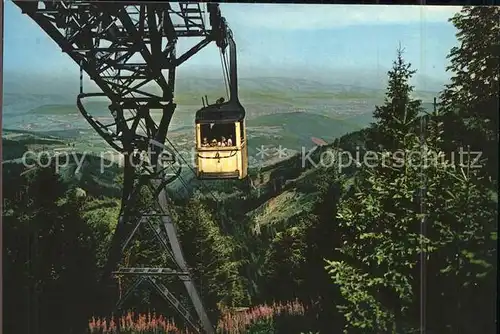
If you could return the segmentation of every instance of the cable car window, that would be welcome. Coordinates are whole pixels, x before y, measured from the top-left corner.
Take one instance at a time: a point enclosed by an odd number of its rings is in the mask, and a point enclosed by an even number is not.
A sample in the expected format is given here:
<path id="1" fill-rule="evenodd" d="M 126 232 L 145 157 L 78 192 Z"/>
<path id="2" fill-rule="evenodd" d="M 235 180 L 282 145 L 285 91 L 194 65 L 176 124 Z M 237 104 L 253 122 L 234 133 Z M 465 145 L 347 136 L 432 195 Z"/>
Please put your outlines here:
<path id="1" fill-rule="evenodd" d="M 211 123 L 209 124 L 201 124 L 200 130 L 200 134 L 202 142 L 201 145 L 203 147 L 227 147 L 236 146 L 235 140 L 236 136 L 236 130 L 235 123 Z"/>
<path id="2" fill-rule="evenodd" d="M 243 142 L 245 138 L 244 137 L 244 122 L 242 122 L 244 121 L 240 122 L 240 137 L 242 142 Z"/>

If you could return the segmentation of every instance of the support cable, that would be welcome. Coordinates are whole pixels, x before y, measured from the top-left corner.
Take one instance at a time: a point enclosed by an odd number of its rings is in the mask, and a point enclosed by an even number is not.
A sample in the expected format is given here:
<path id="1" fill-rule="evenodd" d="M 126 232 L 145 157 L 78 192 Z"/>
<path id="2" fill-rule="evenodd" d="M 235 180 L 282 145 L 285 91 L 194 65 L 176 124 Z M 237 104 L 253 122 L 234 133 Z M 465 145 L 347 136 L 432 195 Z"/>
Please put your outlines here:
<path id="1" fill-rule="evenodd" d="M 79 69 L 80 73 L 80 78 L 79 76 L 80 84 L 79 82 L 80 86 L 80 94 L 83 94 L 83 58 L 82 60 L 81 58 L 79 66 L 80 65 Z"/>
<path id="2" fill-rule="evenodd" d="M 229 78 L 226 74 L 225 67 L 225 60 L 223 56 L 222 50 L 220 50 L 220 55 L 221 65 L 223 73 L 224 86 L 226 91 L 226 94 L 228 99 L 230 98 L 229 94 L 229 90 L 228 79 Z"/>

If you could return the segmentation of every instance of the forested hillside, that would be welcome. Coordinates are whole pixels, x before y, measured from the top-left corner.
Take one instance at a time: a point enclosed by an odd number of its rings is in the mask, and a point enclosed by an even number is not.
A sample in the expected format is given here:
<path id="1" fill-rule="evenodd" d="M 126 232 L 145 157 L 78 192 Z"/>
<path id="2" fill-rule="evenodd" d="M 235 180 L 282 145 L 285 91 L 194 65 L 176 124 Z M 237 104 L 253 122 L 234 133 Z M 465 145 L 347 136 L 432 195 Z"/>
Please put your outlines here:
<path id="1" fill-rule="evenodd" d="M 409 83 L 416 70 L 404 58 L 404 50 L 397 50 L 383 102 L 373 110 L 374 122 L 370 127 L 336 138 L 331 144 L 317 148 L 305 165 L 302 153 L 275 164 L 250 171 L 250 182 L 230 181 L 190 182 L 187 190 L 179 184 L 168 192 L 175 209 L 173 213 L 187 260 L 193 270 L 205 304 L 220 333 L 373 333 L 414 333 L 423 328 L 429 333 L 494 333 L 496 320 L 498 121 L 498 95 L 500 8 L 466 7 L 452 20 L 458 30 L 458 46 L 449 52 L 451 82 L 439 96 L 434 111 L 427 112 Z M 155 313 L 155 317 L 140 318 L 130 325 L 131 333 L 172 333 L 183 325 L 158 297 L 145 291 L 126 305 L 135 315 L 119 319 L 110 314 L 97 314 L 103 298 L 98 282 L 120 209 L 121 170 L 116 165 L 99 174 L 99 159 L 90 157 L 82 170 L 75 171 L 75 161 L 56 173 L 54 165 L 29 170 L 14 160 L 3 164 L 4 333 L 111 333 L 117 322 L 131 323 L 136 314 Z M 156 246 L 148 241 L 136 242 L 126 257 L 128 264 L 161 265 Z M 20 147 L 4 140 L 4 156 L 18 158 Z M 150 203 L 151 197 L 145 190 L 137 209 Z"/>

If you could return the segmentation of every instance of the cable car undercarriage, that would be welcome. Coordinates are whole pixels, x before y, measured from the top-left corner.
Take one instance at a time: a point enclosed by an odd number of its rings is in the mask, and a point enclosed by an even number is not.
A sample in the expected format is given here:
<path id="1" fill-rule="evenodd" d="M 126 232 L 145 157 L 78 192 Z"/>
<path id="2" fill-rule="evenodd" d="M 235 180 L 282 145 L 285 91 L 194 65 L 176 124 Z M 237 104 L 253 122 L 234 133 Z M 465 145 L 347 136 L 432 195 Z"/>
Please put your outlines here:
<path id="1" fill-rule="evenodd" d="M 195 286 L 190 269 L 185 261 L 177 235 L 176 227 L 171 218 L 165 186 L 180 176 L 180 168 L 171 171 L 176 159 L 175 150 L 164 145 L 169 124 L 176 106 L 174 100 L 175 69 L 211 42 L 215 42 L 222 52 L 234 41 L 217 3 L 206 4 L 211 29 L 207 28 L 204 16 L 205 12 L 199 3 L 170 3 L 82 1 L 62 2 L 14 1 L 23 13 L 31 17 L 81 68 L 80 81 L 80 93 L 77 100 L 77 105 L 82 115 L 102 138 L 114 149 L 124 156 L 124 174 L 122 204 L 119 220 L 114 233 L 102 280 L 103 291 L 97 293 L 109 296 L 100 300 L 119 300 L 115 306 L 102 303 L 103 309 L 98 312 L 105 315 L 115 308 L 121 309 L 127 299 L 141 284 L 148 283 L 167 301 L 175 308 L 192 330 L 199 332 L 214 333 L 214 328 Z M 162 250 L 170 258 L 171 268 L 128 267 L 121 265 L 123 254 L 140 228 L 153 232 Z M 85 107 L 85 100 L 91 98 L 107 98 L 110 102 L 109 109 L 114 121 L 107 123 L 91 115 Z M 169 290 L 161 278 L 165 275 L 178 278 L 185 287 L 191 304 L 186 304 Z M 156 199 L 155 204 L 137 216 L 134 212 L 139 192 L 145 186 L 149 188 Z M 176 45 L 179 38 L 199 37 L 203 39 L 181 56 L 176 56 Z M 132 282 L 124 294 L 118 297 L 115 276 L 132 277 Z M 102 92 L 83 93 L 83 71 L 92 79 Z M 236 95 L 232 95 L 227 105 L 233 110 L 244 110 L 239 103 Z M 140 152 L 152 152 L 150 159 L 136 167 L 142 158 Z M 152 116 L 153 109 L 161 115 L 159 121 L 155 121 Z M 169 159 L 158 159 L 166 152 Z M 233 77 L 236 84 L 236 70 Z M 194 308 L 195 317 L 190 307 Z"/>

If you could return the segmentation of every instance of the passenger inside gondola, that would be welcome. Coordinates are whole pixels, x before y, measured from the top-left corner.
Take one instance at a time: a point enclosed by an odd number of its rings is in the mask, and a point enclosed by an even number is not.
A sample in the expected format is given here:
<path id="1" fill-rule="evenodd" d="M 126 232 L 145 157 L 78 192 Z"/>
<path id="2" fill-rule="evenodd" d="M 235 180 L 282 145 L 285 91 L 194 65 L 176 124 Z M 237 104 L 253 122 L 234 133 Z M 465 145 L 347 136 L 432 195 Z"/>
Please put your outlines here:
<path id="1" fill-rule="evenodd" d="M 228 123 L 216 124 L 212 123 L 210 124 L 202 124 L 200 130 L 202 139 L 202 147 L 231 147 L 235 146 L 235 123 Z"/>

